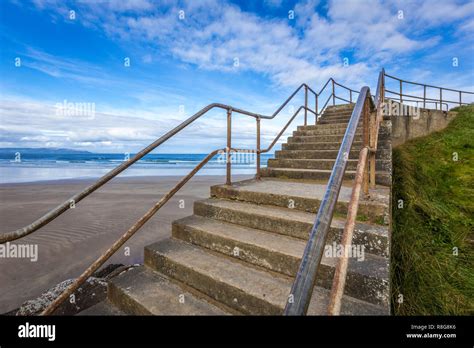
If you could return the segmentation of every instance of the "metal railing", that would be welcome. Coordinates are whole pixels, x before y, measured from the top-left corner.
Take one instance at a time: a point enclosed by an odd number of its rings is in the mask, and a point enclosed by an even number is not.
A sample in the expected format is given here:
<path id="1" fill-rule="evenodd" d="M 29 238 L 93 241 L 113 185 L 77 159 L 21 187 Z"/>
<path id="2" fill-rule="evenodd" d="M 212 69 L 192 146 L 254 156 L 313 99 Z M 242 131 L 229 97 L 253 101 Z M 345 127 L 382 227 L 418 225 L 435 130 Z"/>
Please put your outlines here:
<path id="1" fill-rule="evenodd" d="M 208 105 L 149 145 L 129 160 L 121 164 L 106 174 L 94 183 L 82 191 L 76 194 L 32 223 L 20 229 L 6 233 L 0 234 L 0 244 L 19 239 L 31 234 L 55 219 L 132 165 L 212 109 L 219 108 L 227 111 L 227 148 L 212 151 L 187 175 L 183 178 L 169 191 L 132 226 L 105 252 L 91 265 L 40 314 L 43 315 L 51 314 L 73 293 L 102 265 L 130 238 L 167 202 L 202 168 L 216 155 L 221 152 L 226 152 L 226 184 L 231 184 L 231 152 L 255 152 L 257 156 L 256 171 L 256 178 L 260 179 L 260 155 L 270 151 L 289 126 L 302 110 L 304 110 L 304 124 L 307 125 L 307 118 L 308 112 L 313 113 L 317 122 L 317 104 L 318 94 L 305 84 L 301 84 L 272 115 L 268 116 L 255 113 L 223 104 L 215 103 Z M 274 119 L 289 102 L 304 87 L 304 95 L 305 105 L 300 106 L 266 149 L 261 150 L 261 131 L 260 123 L 262 119 Z M 256 150 L 238 149 L 232 148 L 232 116 L 233 112 L 256 118 Z M 308 109 L 308 93 L 312 93 L 315 97 L 315 110 Z"/>
<path id="2" fill-rule="evenodd" d="M 350 247 L 356 220 L 361 188 L 365 195 L 369 195 L 369 186 L 375 189 L 376 175 L 376 155 L 380 125 L 384 115 L 385 99 L 398 100 L 394 98 L 386 98 L 385 93 L 397 94 L 400 102 L 423 102 L 424 109 L 428 103 L 434 103 L 436 107 L 440 104 L 440 111 L 443 105 L 449 108 L 448 104 L 468 105 L 461 99 L 465 93 L 473 96 L 473 92 L 463 91 L 406 81 L 386 74 L 383 68 L 379 74 L 375 100 L 373 100 L 368 86 L 361 89 L 346 130 L 321 203 L 314 223 L 295 279 L 292 286 L 283 315 L 302 315 L 306 314 L 314 289 L 317 274 L 322 257 L 328 233 L 341 187 L 356 130 L 362 116 L 363 122 L 363 146 L 360 152 L 345 225 L 341 240 L 344 250 Z M 348 256 L 344 252 L 337 262 L 332 285 L 328 309 L 328 315 L 340 315 L 341 303 L 347 274 Z M 403 93 L 403 83 L 423 86 L 425 96 L 419 97 Z M 400 87 L 399 93 L 386 89 L 385 76 L 399 81 Z M 440 92 L 440 99 L 426 98 L 426 88 L 438 88 Z M 452 101 L 443 99 L 443 91 L 450 91 L 459 93 L 459 101 Z M 421 100 L 406 99 L 402 97 L 416 98 Z M 352 102 L 351 98 L 345 102 Z"/>
<path id="3" fill-rule="evenodd" d="M 334 165 L 327 186 L 325 194 L 322 200 L 306 246 L 302 258 L 297 274 L 292 286 L 284 312 L 284 315 L 305 315 L 307 311 L 312 295 L 317 274 L 323 253 L 329 229 L 349 158 L 349 154 L 354 140 L 356 131 L 361 117 L 363 117 L 363 139 L 364 147 L 369 147 L 369 106 L 372 102 L 369 87 L 363 87 L 360 92 L 346 130 Z"/>
<path id="4" fill-rule="evenodd" d="M 383 68 L 379 74 L 375 100 L 375 113 L 370 113 L 371 116 L 376 116 L 370 118 L 369 147 L 365 141 L 364 146 L 360 151 L 353 188 L 348 206 L 348 211 L 343 233 L 341 237 L 341 244 L 344 251 L 349 249 L 352 243 L 352 239 L 356 221 L 361 188 L 363 185 L 364 194 L 368 194 L 369 180 L 371 188 L 375 188 L 375 165 L 378 142 L 379 127 L 383 119 L 383 109 L 385 101 L 384 93 L 385 89 L 385 73 Z M 328 308 L 328 315 L 340 315 L 342 298 L 346 281 L 349 258 L 346 252 L 338 259 L 335 269 Z M 369 175 L 367 175 L 367 168 L 369 165 Z"/>
<path id="5" fill-rule="evenodd" d="M 337 82 L 333 78 L 329 78 L 318 93 L 316 94 L 315 109 L 317 113 L 315 123 L 316 123 L 319 118 L 324 112 L 329 102 L 332 100 L 332 105 L 335 106 L 336 104 L 336 99 L 347 102 L 353 104 L 353 94 L 359 94 L 359 91 L 354 90 Z M 329 85 L 331 82 L 331 92 L 327 98 L 320 112 L 318 106 L 320 97 Z M 338 96 L 336 92 L 336 86 L 340 87 L 349 92 L 349 100 Z"/>
<path id="6" fill-rule="evenodd" d="M 399 90 L 398 92 L 384 88 L 385 93 L 390 93 L 399 97 L 390 98 L 386 98 L 389 99 L 398 100 L 402 105 L 404 101 L 414 101 L 413 99 L 415 99 L 423 103 L 423 108 L 426 108 L 426 103 L 435 104 L 435 109 L 438 109 L 438 104 L 440 109 L 442 112 L 443 105 L 446 105 L 446 112 L 449 108 L 448 104 L 463 105 L 468 105 L 469 103 L 463 101 L 463 95 L 474 95 L 474 92 L 465 91 L 454 89 L 425 84 L 404 80 L 384 73 L 384 78 L 387 77 L 396 81 L 398 81 L 399 86 Z M 403 93 L 403 84 L 407 84 L 417 86 L 423 86 L 423 97 L 413 95 L 409 94 Z M 458 94 L 458 100 L 454 101 L 443 98 L 443 91 L 447 91 L 452 92 Z M 439 98 L 431 98 L 427 97 L 427 88 L 435 89 L 439 90 Z M 408 100 L 403 97 L 413 98 L 411 99 L 413 100 Z"/>

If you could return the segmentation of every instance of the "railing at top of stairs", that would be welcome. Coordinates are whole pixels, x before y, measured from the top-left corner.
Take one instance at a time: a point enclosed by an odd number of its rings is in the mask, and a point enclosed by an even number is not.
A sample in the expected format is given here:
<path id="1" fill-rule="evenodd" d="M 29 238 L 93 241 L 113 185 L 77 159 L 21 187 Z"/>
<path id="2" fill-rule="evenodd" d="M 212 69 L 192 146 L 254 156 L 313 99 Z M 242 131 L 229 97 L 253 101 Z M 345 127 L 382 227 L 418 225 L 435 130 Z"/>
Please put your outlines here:
<path id="1" fill-rule="evenodd" d="M 356 219 L 361 188 L 366 196 L 369 192 L 369 182 L 371 188 L 375 188 L 375 165 L 380 123 L 382 122 L 384 114 L 385 100 L 392 99 L 386 97 L 385 92 L 399 95 L 400 105 L 404 101 L 403 96 L 421 99 L 424 108 L 429 103 L 433 102 L 440 105 L 440 110 L 444 104 L 451 103 L 459 105 L 468 105 L 461 99 L 464 94 L 474 95 L 474 92 L 470 92 L 406 81 L 386 74 L 383 68 L 379 74 L 375 98 L 372 98 L 369 87 L 365 86 L 361 89 L 350 119 L 328 182 L 325 194 L 320 206 L 314 223 L 294 282 L 292 286 L 284 312 L 285 315 L 306 315 L 312 295 L 316 278 L 334 211 L 342 184 L 351 148 L 360 119 L 363 118 L 363 147 L 360 152 L 356 170 L 356 174 L 348 209 L 347 217 L 341 241 L 344 250 L 350 247 Z M 330 297 L 328 309 L 328 315 L 340 315 L 341 304 L 346 278 L 348 263 L 348 256 L 344 252 L 336 266 Z M 424 93 L 423 97 L 403 94 L 403 82 L 415 85 L 423 86 Z M 399 93 L 394 92 L 386 89 L 385 77 L 399 81 L 400 87 Z M 443 100 L 443 90 L 459 93 L 459 101 Z M 437 88 L 440 92 L 440 99 L 426 98 L 426 88 Z"/>

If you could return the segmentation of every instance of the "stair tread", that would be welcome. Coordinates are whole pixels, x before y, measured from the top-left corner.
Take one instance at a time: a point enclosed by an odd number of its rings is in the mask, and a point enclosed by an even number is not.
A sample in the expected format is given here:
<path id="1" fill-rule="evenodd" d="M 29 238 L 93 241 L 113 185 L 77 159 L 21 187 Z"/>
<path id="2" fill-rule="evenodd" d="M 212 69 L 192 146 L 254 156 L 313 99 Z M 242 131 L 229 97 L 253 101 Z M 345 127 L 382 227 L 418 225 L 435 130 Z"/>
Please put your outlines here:
<path id="1" fill-rule="evenodd" d="M 252 179 L 233 183 L 230 187 L 234 190 L 241 191 L 246 191 L 264 193 L 272 195 L 287 195 L 287 196 L 322 200 L 326 191 L 327 184 L 310 183 L 304 182 L 292 181 L 274 178 L 262 178 L 259 180 Z M 370 191 L 371 196 L 370 200 L 361 199 L 359 204 L 367 203 L 384 205 L 388 204 L 387 198 L 390 193 L 390 188 L 382 185 L 376 185 L 378 186 Z M 340 190 L 338 198 L 338 202 L 342 202 L 349 203 L 352 192 L 352 184 L 347 186 L 343 185 Z M 224 185 L 216 185 L 219 186 L 226 186 Z"/>
<path id="2" fill-rule="evenodd" d="M 225 209 L 238 210 L 246 212 L 250 212 L 255 215 L 262 215 L 266 217 L 273 217 L 277 219 L 282 219 L 306 223 L 313 224 L 315 219 L 315 214 L 288 208 L 264 205 L 260 205 L 244 202 L 210 198 L 208 199 L 198 201 L 199 203 L 211 205 Z M 354 229 L 363 230 L 386 238 L 388 234 L 386 226 L 357 222 Z M 345 219 L 333 217 L 331 224 L 331 227 L 336 228 L 344 228 L 345 223 Z"/>
<path id="3" fill-rule="evenodd" d="M 326 169 L 315 169 L 297 168 L 277 167 L 266 168 L 272 170 L 274 170 L 293 171 L 298 172 L 316 172 L 332 174 L 332 169 L 324 170 Z M 354 170 L 347 170 L 346 168 L 345 173 L 348 174 L 354 174 L 357 172 Z M 376 171 L 376 174 L 389 174 L 389 172 L 381 171 Z"/>
<path id="4" fill-rule="evenodd" d="M 215 220 L 198 216 L 191 216 L 177 221 L 178 224 L 184 224 L 188 226 L 226 239 L 238 243 L 248 244 L 274 252 L 289 256 L 301 260 L 306 245 L 306 241 L 286 236 L 225 222 Z M 354 258 L 350 258 L 348 272 L 358 273 L 365 276 L 387 279 L 388 275 L 387 270 L 387 259 L 381 256 L 365 253 L 363 261 L 358 261 Z M 321 264 L 331 267 L 335 267 L 338 258 L 322 256 Z"/>
<path id="5" fill-rule="evenodd" d="M 278 161 L 298 161 L 303 162 L 307 161 L 312 162 L 335 162 L 336 160 L 336 158 L 328 158 L 330 159 L 320 158 L 316 159 L 310 158 L 276 158 L 271 160 Z M 347 162 L 357 163 L 358 161 L 358 159 L 348 159 Z"/>
<path id="6" fill-rule="evenodd" d="M 139 266 L 128 271 L 112 279 L 110 282 L 128 297 L 132 301 L 139 304 L 142 308 L 146 308 L 147 314 L 158 315 L 224 315 L 226 312 L 202 299 L 198 298 L 174 283 L 168 280 L 158 273 L 144 266 Z M 184 303 L 179 302 L 184 298 Z"/>
<path id="7" fill-rule="evenodd" d="M 203 274 L 217 282 L 226 284 L 256 298 L 270 303 L 274 306 L 283 310 L 290 292 L 292 282 L 291 278 L 261 270 L 223 256 L 218 256 L 203 249 L 184 242 L 173 239 L 169 239 L 147 246 L 150 252 L 162 254 L 168 259 L 198 273 Z M 346 296 L 343 296 L 342 314 L 385 314 L 385 308 Z M 325 314 L 327 302 L 328 291 L 315 286 L 314 294 L 309 305 L 308 314 Z"/>
<path id="8" fill-rule="evenodd" d="M 272 167 L 267 169 L 276 170 L 292 171 L 299 172 L 318 172 L 331 174 L 332 172 L 331 168 L 327 170 L 323 169 L 312 169 L 300 168 L 296 168 L 276 167 Z M 354 174 L 356 173 L 355 169 L 354 171 L 350 170 L 346 170 L 345 173 L 350 173 Z"/>

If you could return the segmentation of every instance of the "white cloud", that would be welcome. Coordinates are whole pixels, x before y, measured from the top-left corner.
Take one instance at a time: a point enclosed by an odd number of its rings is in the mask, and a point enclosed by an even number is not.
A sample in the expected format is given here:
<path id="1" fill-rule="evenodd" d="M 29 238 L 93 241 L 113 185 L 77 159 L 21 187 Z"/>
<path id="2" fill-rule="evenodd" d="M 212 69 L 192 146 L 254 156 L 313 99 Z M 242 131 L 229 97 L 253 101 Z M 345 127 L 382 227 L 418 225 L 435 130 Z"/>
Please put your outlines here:
<path id="1" fill-rule="evenodd" d="M 278 86 L 295 86 L 305 81 L 317 85 L 324 83 L 329 71 L 346 80 L 345 76 L 373 71 L 375 66 L 381 61 L 387 61 L 397 56 L 436 45 L 437 39 L 412 39 L 396 17 L 397 0 L 382 3 L 374 0 L 364 1 L 356 0 L 332 1 L 323 6 L 316 0 L 299 1 L 294 7 L 297 25 L 286 17 L 280 18 L 263 18 L 253 13 L 244 12 L 236 6 L 228 3 L 209 0 L 208 1 L 160 2 L 160 7 L 154 6 L 148 1 L 117 1 L 76 3 L 81 10 L 78 19 L 86 25 L 102 29 L 113 38 L 130 42 L 141 42 L 147 47 L 154 47 L 161 52 L 165 51 L 184 62 L 194 64 L 202 69 L 236 72 L 249 70 L 266 75 Z M 356 60 L 348 68 L 342 67 L 342 52 L 350 52 Z M 314 10 L 318 7 L 327 6 L 327 17 L 322 17 Z M 417 19 L 436 20 L 438 11 L 431 15 L 418 15 Z M 453 19 L 462 17 L 460 9 L 449 15 Z M 362 76 L 351 76 L 350 81 L 362 81 Z M 425 1 L 420 8 L 431 8 L 430 1 Z M 180 20 L 178 16 L 180 10 L 184 11 L 186 19 Z M 281 6 L 280 1 L 270 1 L 268 5 Z M 238 58 L 238 67 L 233 66 Z M 463 9 L 471 9 L 467 4 Z"/>

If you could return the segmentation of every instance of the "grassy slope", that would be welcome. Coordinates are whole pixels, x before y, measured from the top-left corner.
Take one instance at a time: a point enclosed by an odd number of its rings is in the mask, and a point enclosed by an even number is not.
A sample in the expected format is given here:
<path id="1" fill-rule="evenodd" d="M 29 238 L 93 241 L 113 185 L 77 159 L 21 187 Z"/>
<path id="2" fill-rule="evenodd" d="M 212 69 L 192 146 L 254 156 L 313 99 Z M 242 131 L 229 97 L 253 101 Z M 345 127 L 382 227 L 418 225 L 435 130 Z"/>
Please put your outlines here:
<path id="1" fill-rule="evenodd" d="M 392 312 L 398 315 L 409 315 L 474 314 L 474 105 L 457 108 L 458 115 L 445 130 L 407 142 L 393 151 L 393 188 L 392 287 Z M 398 209 L 398 199 L 404 199 L 404 209 Z M 453 256 L 453 247 L 459 247 L 459 256 Z M 402 305 L 397 302 L 400 292 L 404 297 Z M 453 160 L 453 152 L 458 152 L 458 161 Z"/>

